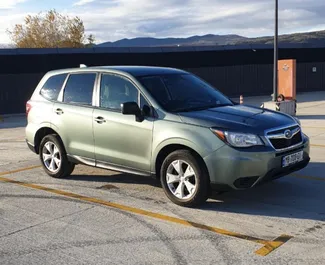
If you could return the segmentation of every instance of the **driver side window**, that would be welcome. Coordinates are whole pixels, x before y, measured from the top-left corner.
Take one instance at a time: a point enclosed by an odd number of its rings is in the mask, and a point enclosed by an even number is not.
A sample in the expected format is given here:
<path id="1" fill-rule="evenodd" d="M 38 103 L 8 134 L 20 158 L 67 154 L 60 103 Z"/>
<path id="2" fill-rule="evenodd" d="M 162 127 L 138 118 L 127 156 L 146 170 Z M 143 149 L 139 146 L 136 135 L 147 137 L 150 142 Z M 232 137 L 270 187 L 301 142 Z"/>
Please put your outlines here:
<path id="1" fill-rule="evenodd" d="M 128 102 L 134 102 L 139 103 L 138 101 L 139 91 L 131 82 L 124 78 L 116 75 L 110 74 L 103 74 L 101 79 L 100 94 L 100 108 L 107 108 L 112 110 L 121 111 L 121 104 Z"/>

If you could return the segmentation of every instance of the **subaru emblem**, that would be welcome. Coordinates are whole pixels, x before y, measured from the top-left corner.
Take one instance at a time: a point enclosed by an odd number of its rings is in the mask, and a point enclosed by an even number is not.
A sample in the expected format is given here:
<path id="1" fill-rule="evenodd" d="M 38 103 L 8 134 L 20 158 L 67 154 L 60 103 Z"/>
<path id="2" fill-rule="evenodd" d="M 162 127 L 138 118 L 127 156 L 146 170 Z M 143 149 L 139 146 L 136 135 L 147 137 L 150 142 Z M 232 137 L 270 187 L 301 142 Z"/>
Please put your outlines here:
<path id="1" fill-rule="evenodd" d="M 287 139 L 291 139 L 292 137 L 292 132 L 290 130 L 286 130 L 284 133 L 285 138 Z"/>

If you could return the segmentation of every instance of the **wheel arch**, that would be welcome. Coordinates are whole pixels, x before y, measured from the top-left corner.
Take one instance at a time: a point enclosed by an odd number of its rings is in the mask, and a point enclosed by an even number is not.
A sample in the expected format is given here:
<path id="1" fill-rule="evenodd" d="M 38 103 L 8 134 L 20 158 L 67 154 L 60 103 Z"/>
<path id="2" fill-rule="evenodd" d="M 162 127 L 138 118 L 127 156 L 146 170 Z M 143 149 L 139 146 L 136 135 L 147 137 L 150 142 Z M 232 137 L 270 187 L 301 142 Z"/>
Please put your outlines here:
<path id="1" fill-rule="evenodd" d="M 152 171 L 159 180 L 160 176 L 160 170 L 163 162 L 168 155 L 173 152 L 177 150 L 187 150 L 191 152 L 201 163 L 205 168 L 208 174 L 208 171 L 207 166 L 203 158 L 202 151 L 198 148 L 192 143 L 188 141 L 185 140 L 181 141 L 177 140 L 179 141 L 167 142 L 160 146 L 153 157 L 153 164 Z"/>
<path id="2" fill-rule="evenodd" d="M 35 135 L 34 140 L 34 145 L 35 151 L 38 155 L 39 153 L 39 147 L 42 140 L 46 135 L 54 134 L 57 135 L 57 136 L 63 147 L 64 148 L 65 148 L 62 140 L 58 133 L 53 128 L 46 126 L 39 128 Z"/>

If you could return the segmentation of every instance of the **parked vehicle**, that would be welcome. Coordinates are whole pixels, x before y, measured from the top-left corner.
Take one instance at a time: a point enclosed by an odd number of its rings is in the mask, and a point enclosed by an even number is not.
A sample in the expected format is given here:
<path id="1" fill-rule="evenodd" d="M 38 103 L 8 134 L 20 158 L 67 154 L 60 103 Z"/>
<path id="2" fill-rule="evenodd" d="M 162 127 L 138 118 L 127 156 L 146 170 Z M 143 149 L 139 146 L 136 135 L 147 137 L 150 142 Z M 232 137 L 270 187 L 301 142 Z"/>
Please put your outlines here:
<path id="1" fill-rule="evenodd" d="M 160 180 L 165 193 L 170 200 L 178 205 L 192 207 L 200 204 L 207 200 L 211 188 L 219 191 L 248 189 L 260 184 L 289 174 L 306 167 L 309 162 L 309 139 L 302 131 L 299 121 L 295 118 L 279 112 L 237 104 L 200 78 L 190 73 L 177 69 L 154 67 L 126 66 L 114 67 L 85 67 L 52 71 L 46 74 L 40 82 L 26 106 L 28 121 L 26 129 L 26 141 L 31 150 L 38 154 L 45 171 L 50 177 L 61 178 L 69 176 L 73 171 L 76 164 L 80 164 L 134 174 L 156 177 Z"/>

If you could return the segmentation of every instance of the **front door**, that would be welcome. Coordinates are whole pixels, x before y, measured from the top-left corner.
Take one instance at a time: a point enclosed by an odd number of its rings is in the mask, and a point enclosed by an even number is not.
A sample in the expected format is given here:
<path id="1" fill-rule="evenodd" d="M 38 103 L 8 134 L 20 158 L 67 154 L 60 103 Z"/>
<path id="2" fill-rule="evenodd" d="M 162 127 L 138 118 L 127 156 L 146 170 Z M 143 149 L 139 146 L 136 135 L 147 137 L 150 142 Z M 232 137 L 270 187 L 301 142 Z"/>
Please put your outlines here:
<path id="1" fill-rule="evenodd" d="M 137 171 L 146 172 L 150 171 L 151 150 L 152 144 L 153 120 L 151 117 L 147 117 L 141 122 L 137 122 L 134 116 L 123 115 L 121 112 L 121 104 L 127 102 L 136 102 L 143 105 L 144 99 L 135 85 L 130 80 L 118 75 L 108 74 L 103 74 L 101 78 L 99 95 L 100 93 L 99 108 L 94 109 L 93 118 L 93 122 L 95 146 L 96 165 L 107 165 L 111 167 L 115 166 Z"/>

